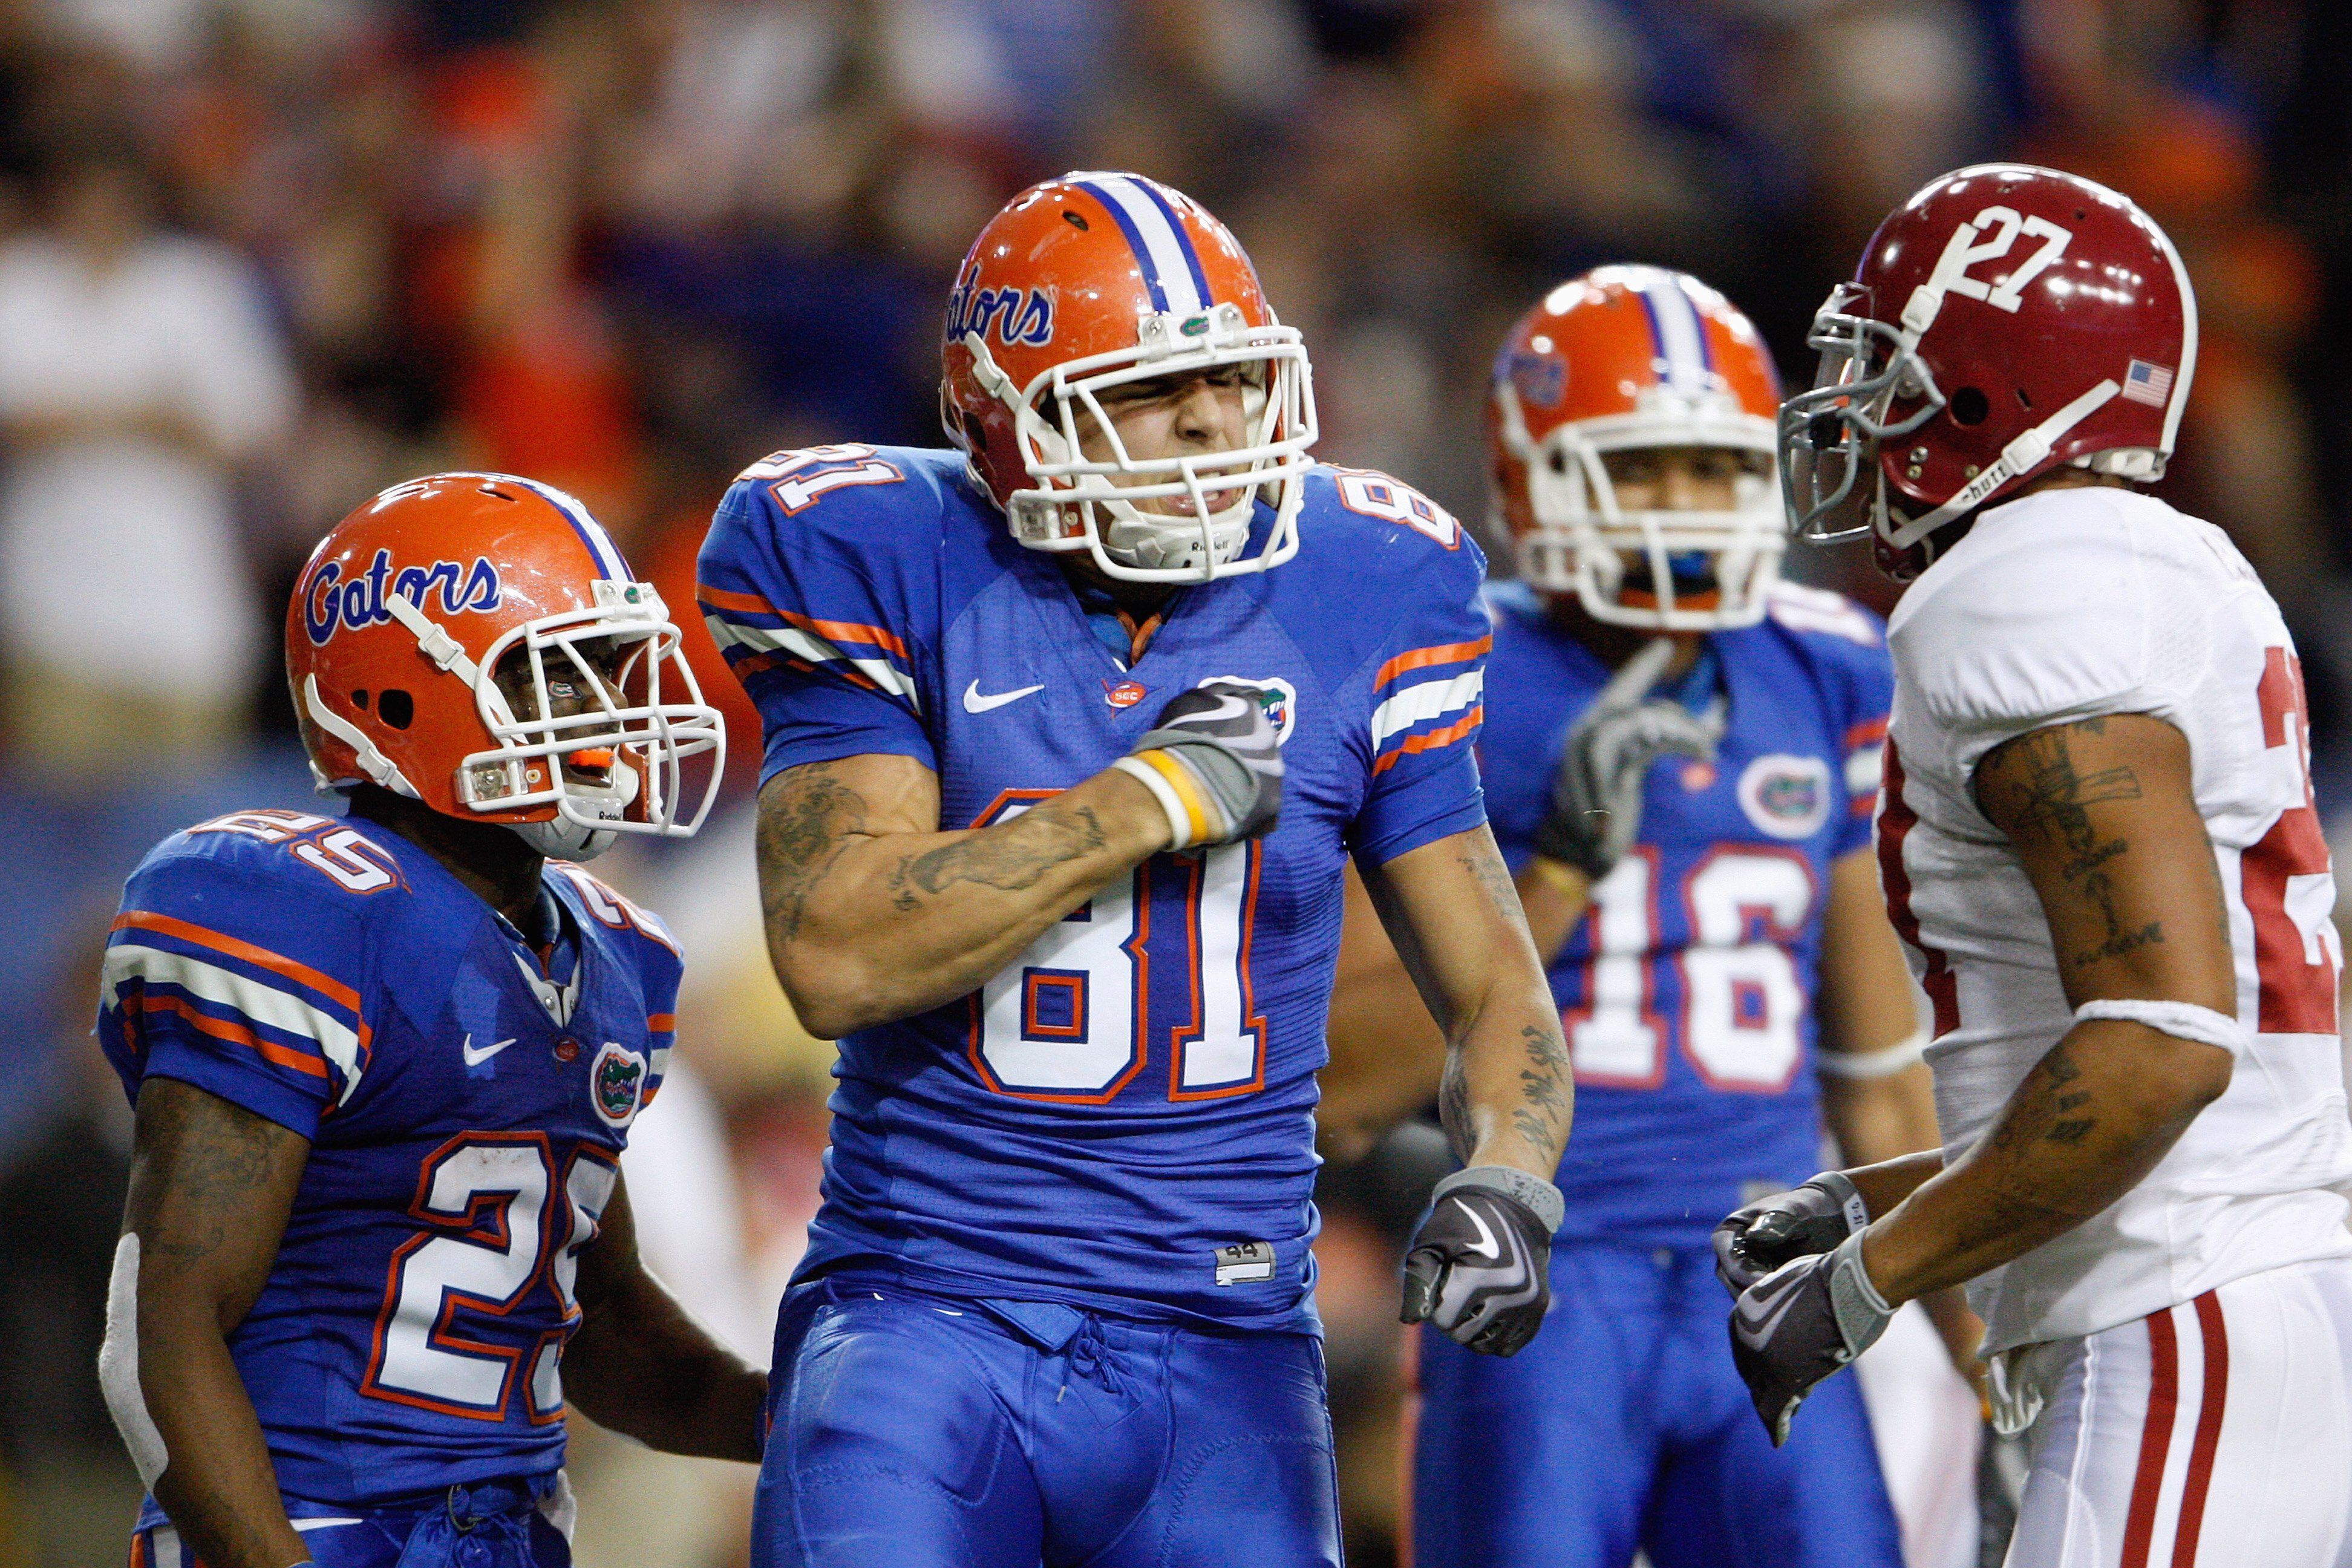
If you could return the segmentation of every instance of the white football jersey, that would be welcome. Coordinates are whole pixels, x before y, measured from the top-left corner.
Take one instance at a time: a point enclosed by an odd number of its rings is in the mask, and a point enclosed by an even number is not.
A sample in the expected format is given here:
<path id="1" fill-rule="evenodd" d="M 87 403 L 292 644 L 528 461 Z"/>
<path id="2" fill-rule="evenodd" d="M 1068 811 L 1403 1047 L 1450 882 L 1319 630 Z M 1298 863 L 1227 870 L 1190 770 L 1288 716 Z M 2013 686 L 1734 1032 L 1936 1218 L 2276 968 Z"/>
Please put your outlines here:
<path id="1" fill-rule="evenodd" d="M 1968 1286 L 1971 1304 L 1989 1324 L 1985 1351 L 2097 1332 L 2256 1272 L 2352 1251 L 2340 1186 L 2352 1179 L 2352 1150 L 2336 1027 L 2337 948 L 2330 859 L 2310 795 L 2305 712 L 2296 654 L 2275 604 L 2223 532 L 2142 494 L 2105 487 L 2047 491 L 1991 510 L 1907 591 L 1890 619 L 1889 642 L 1897 673 L 1877 837 L 1890 912 L 1936 1015 L 1931 1060 L 1946 1158 L 1957 1159 L 1990 1126 L 2021 1080 L 2072 1025 L 2041 903 L 2009 842 L 1975 805 L 1972 770 L 1992 747 L 2039 728 L 2110 714 L 2147 713 L 2175 725 L 2190 742 L 2195 796 L 2214 847 L 2236 954 L 2239 1017 L 2252 1032 L 2225 1094 L 2203 1110 L 2146 1180 L 2102 1215 Z"/>

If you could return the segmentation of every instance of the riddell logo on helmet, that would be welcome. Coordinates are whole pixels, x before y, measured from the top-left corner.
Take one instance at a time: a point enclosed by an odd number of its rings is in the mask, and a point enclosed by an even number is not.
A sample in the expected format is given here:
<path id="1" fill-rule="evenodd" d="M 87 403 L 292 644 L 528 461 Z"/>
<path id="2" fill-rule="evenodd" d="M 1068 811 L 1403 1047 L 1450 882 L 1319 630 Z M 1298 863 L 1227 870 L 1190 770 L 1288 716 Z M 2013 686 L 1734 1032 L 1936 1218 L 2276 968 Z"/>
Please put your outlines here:
<path id="1" fill-rule="evenodd" d="M 385 605 L 387 594 L 399 594 L 430 615 L 436 607 L 444 615 L 496 610 L 502 601 L 499 572 L 486 556 L 476 556 L 469 566 L 452 561 L 436 561 L 429 566 L 407 566 L 393 572 L 389 550 L 378 549 L 368 569 L 344 580 L 341 562 L 325 562 L 302 592 L 305 629 L 312 645 L 322 647 L 341 629 L 357 630 L 393 620 Z"/>
<path id="2" fill-rule="evenodd" d="M 961 342 L 968 332 L 987 339 L 993 322 L 998 341 L 1003 344 L 1044 345 L 1052 340 L 1054 325 L 1054 300 L 1051 289 L 1021 287 L 977 288 L 977 265 L 967 265 L 948 300 L 946 334 L 950 342 Z"/>

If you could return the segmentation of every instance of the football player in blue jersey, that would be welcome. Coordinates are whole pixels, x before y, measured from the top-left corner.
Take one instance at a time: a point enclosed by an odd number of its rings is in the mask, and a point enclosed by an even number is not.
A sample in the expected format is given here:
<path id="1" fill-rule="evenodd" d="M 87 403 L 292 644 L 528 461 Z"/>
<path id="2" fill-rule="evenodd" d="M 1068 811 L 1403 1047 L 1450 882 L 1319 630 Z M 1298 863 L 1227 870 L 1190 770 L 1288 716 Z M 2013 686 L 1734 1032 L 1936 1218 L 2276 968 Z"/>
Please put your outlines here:
<path id="1" fill-rule="evenodd" d="M 1477 600 L 1483 556 L 1451 516 L 1385 475 L 1318 466 L 1306 350 L 1267 309 L 1250 262 L 1223 226 L 1184 195 L 1136 175 L 1080 173 L 1021 194 L 979 236 L 949 300 L 942 404 L 954 451 L 834 447 L 776 455 L 747 469 L 720 505 L 699 565 L 709 622 L 765 720 L 760 859 L 772 959 L 804 1023 L 842 1041 L 822 1208 L 778 1324 L 772 1427 L 754 1525 L 758 1564 L 1305 1566 L 1339 1563 L 1336 1478 L 1313 1292 L 1313 1118 L 1347 858 L 1361 867 L 1447 1037 L 1446 1116 L 1465 1165 L 1438 1194 L 1405 1284 L 1407 1308 L 1479 1352 L 1510 1355 L 1540 1324 L 1570 1093 L 1558 1016 L 1486 822 L 1473 755 L 1489 631 Z"/>
<path id="2" fill-rule="evenodd" d="M 347 816 L 251 810 L 199 825 L 159 845 L 131 877 L 106 949 L 99 1036 L 136 1106 L 134 1161 L 100 1371 L 107 1400 L 151 1495 L 136 1527 L 133 1567 L 557 1568 L 569 1562 L 570 1495 L 562 1479 L 567 1398 L 607 1425 L 669 1451 L 756 1461 L 766 1379 L 712 1342 L 641 1265 L 618 1155 L 666 1070 L 681 960 L 659 921 L 577 867 L 625 833 L 690 835 L 717 781 L 689 788 L 682 762 L 722 748 L 720 721 L 692 684 L 666 610 L 577 500 L 512 476 L 445 473 L 387 489 L 331 531 L 305 567 L 287 620 L 288 673 L 317 781 L 351 797 Z"/>
<path id="3" fill-rule="evenodd" d="M 1490 589 L 1495 639 L 1480 750 L 1494 821 L 1564 1018 L 1582 1114 L 1558 1175 L 1568 1218 L 1554 1241 L 1552 1320 L 1527 1355 L 1494 1363 L 1421 1335 L 1413 1503 L 1414 1560 L 1424 1568 L 1624 1568 L 1641 1550 L 1660 1568 L 1898 1568 L 1900 1540 L 1855 1383 L 1824 1386 L 1835 1412 L 1777 1455 L 1753 1420 L 1726 1348 L 1709 1235 L 1722 1210 L 1798 1184 L 1817 1166 L 1823 1120 L 1855 1159 L 1892 1157 L 1936 1141 L 1908 977 L 1882 911 L 1867 839 L 1892 680 L 1879 622 L 1843 599 L 1776 580 L 1786 531 L 1772 479 L 1776 378 L 1752 325 L 1697 279 L 1655 268 L 1608 267 L 1560 286 L 1518 322 L 1496 361 L 1489 426 L 1499 518 L 1517 544 L 1519 581 Z M 1428 1095 L 1432 1055 L 1405 1026 L 1412 999 L 1375 927 L 1355 920 L 1343 959 L 1331 1041 L 1338 1073 L 1394 1086 L 1390 1110 Z M 1487 1461 L 1479 1436 L 1509 1431 L 1510 1465 Z M 1362 1108 L 1381 1096 L 1352 1080 L 1346 1095 Z"/>

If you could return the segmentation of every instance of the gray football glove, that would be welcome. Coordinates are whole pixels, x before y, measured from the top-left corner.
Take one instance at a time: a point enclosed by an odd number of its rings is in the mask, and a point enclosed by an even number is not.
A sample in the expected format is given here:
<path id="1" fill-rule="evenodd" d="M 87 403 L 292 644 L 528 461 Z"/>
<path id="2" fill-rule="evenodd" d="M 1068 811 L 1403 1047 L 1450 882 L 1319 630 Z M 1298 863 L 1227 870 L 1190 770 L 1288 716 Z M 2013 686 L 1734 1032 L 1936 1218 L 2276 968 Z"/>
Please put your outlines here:
<path id="1" fill-rule="evenodd" d="M 1797 1188 L 1770 1195 L 1735 1211 L 1717 1226 L 1712 1236 L 1718 1278 L 1735 1299 L 1760 1279 L 1797 1257 L 1827 1252 L 1869 1223 L 1871 1215 L 1853 1183 L 1840 1172 L 1819 1173 Z"/>
<path id="2" fill-rule="evenodd" d="M 1622 667 L 1570 730 L 1554 782 L 1550 811 L 1535 834 L 1535 852 L 1576 868 L 1595 882 L 1608 874 L 1633 844 L 1639 829 L 1646 773 L 1656 758 L 1670 753 L 1712 762 L 1724 726 L 1720 709 L 1699 717 L 1672 700 L 1648 700 L 1646 696 L 1675 651 L 1671 640 L 1658 637 Z"/>
<path id="3" fill-rule="evenodd" d="M 1785 1443 L 1795 1412 L 1814 1385 L 1865 1351 L 1884 1331 L 1893 1312 L 1870 1281 L 1860 1258 L 1861 1233 L 1855 1233 L 1831 1252 L 1798 1258 L 1750 1286 L 1735 1302 L 1729 1324 L 1733 1361 L 1775 1447 Z"/>
<path id="4" fill-rule="evenodd" d="M 1213 680 L 1171 700 L 1129 754 L 1112 764 L 1150 788 L 1169 816 L 1176 850 L 1254 838 L 1272 830 L 1278 821 L 1284 770 L 1278 731 L 1257 688 Z"/>
<path id="5" fill-rule="evenodd" d="M 1564 1199 L 1554 1185 L 1525 1172 L 1500 1166 L 1474 1166 L 1440 1181 L 1403 1262 L 1402 1322 L 1428 1321 L 1474 1352 L 1502 1356 L 1513 1355 L 1535 1336 L 1549 1306 L 1549 1239 L 1564 1217 Z"/>

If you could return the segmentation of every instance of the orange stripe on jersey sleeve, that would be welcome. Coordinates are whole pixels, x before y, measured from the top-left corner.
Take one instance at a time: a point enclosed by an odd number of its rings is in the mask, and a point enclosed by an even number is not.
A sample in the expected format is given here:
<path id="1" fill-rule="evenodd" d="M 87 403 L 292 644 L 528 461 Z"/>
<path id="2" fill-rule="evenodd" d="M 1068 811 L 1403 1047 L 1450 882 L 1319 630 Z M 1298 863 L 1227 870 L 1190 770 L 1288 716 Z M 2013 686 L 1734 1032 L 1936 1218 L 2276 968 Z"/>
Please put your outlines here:
<path id="1" fill-rule="evenodd" d="M 776 616 L 781 613 L 768 601 L 760 595 L 721 590 L 698 582 L 696 585 L 696 597 L 700 603 L 712 607 Z"/>
<path id="2" fill-rule="evenodd" d="M 341 1004 L 356 1016 L 361 1011 L 361 998 L 351 987 L 315 969 L 228 935 L 160 913 L 128 910 L 118 916 L 109 930 L 146 929 L 208 948 L 289 978 Z M 362 1022 L 359 1033 L 363 1045 L 368 1034 Z"/>
<path id="3" fill-rule="evenodd" d="M 1403 674 L 1430 666 L 1460 662 L 1483 656 L 1491 649 L 1493 638 L 1490 635 L 1472 641 L 1435 646 L 1409 651 L 1391 658 L 1376 674 L 1375 688 L 1387 685 Z"/>
<path id="4" fill-rule="evenodd" d="M 1385 772 L 1406 755 L 1444 747 L 1458 742 L 1476 730 L 1483 721 L 1483 704 L 1474 708 L 1462 719 L 1442 729 L 1423 734 L 1408 736 L 1396 749 L 1387 752 L 1376 759 L 1373 768 L 1374 774 Z"/>
<path id="5" fill-rule="evenodd" d="M 649 1033 L 675 1033 L 675 1016 L 671 1014 L 649 1015 L 646 1021 Z"/>
<path id="6" fill-rule="evenodd" d="M 885 628 L 862 624 L 815 618 L 787 611 L 774 611 L 787 623 L 833 640 L 866 643 L 880 647 L 904 659 L 908 657 L 903 640 Z"/>
<path id="7" fill-rule="evenodd" d="M 247 1047 L 270 1062 L 325 1080 L 329 1075 L 323 1058 L 301 1053 L 260 1037 L 243 1026 L 202 1013 L 184 999 L 176 996 L 143 995 L 140 1004 L 142 1013 L 171 1012 L 181 1016 L 202 1032 L 223 1040 Z"/>

